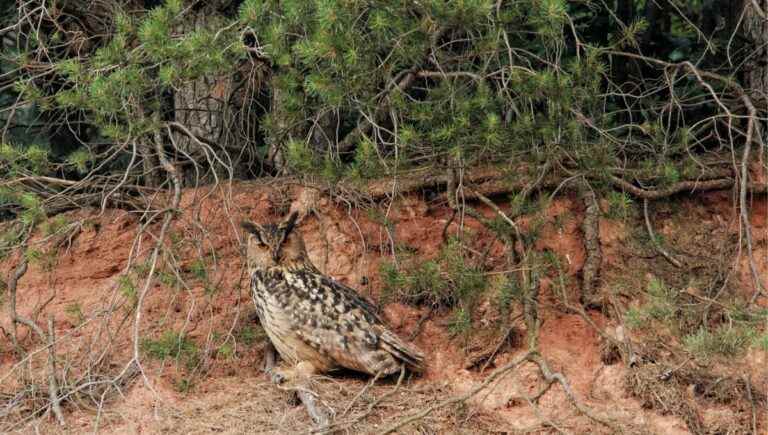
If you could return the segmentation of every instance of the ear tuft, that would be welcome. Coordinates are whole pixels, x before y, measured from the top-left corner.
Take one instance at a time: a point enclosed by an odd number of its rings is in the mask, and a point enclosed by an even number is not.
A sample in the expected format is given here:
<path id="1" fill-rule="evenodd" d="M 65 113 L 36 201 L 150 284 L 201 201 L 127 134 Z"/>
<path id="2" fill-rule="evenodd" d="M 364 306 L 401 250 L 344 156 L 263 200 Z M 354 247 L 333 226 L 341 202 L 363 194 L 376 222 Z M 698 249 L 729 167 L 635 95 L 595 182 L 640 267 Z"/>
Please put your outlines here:
<path id="1" fill-rule="evenodd" d="M 297 222 L 298 218 L 298 211 L 293 211 L 284 222 L 280 225 L 281 227 L 285 232 L 287 234 L 291 232 L 295 226 Z"/>
<path id="2" fill-rule="evenodd" d="M 242 221 L 240 224 L 243 229 L 252 234 L 259 236 L 261 231 L 261 229 L 255 223 L 248 221 Z"/>

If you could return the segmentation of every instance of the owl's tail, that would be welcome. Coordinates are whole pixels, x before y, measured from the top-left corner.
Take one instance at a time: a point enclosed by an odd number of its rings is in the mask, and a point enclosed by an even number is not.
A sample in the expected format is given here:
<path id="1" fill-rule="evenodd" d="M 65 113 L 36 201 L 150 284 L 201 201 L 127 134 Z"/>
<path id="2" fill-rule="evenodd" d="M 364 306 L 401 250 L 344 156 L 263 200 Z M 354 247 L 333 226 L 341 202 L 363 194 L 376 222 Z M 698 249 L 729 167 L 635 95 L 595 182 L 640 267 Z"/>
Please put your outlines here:
<path id="1" fill-rule="evenodd" d="M 414 346 L 406 343 L 392 332 L 388 331 L 384 331 L 380 337 L 382 348 L 392 355 L 398 360 L 406 364 L 409 370 L 418 373 L 423 373 L 425 369 L 424 356 L 422 352 Z"/>

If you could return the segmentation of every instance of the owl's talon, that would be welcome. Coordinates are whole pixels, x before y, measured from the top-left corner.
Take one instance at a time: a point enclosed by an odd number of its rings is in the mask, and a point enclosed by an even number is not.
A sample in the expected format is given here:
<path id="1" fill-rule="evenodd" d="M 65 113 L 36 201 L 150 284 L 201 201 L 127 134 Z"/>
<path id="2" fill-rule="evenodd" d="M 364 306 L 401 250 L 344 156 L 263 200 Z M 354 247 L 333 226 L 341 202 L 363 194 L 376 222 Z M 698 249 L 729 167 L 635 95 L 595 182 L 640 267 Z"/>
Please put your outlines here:
<path id="1" fill-rule="evenodd" d="M 287 377 L 282 373 L 276 370 L 272 370 L 270 374 L 270 378 L 272 382 L 273 383 L 277 385 L 281 385 L 287 381 Z"/>

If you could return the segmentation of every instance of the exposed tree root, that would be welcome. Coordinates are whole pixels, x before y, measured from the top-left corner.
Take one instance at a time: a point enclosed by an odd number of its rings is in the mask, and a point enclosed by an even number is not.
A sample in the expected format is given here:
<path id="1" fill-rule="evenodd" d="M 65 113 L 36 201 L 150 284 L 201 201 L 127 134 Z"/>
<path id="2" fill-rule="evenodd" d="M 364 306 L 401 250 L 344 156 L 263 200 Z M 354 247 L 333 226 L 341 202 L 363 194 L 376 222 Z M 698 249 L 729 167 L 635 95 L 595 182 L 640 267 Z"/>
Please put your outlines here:
<path id="1" fill-rule="evenodd" d="M 747 122 L 747 130 L 745 143 L 740 164 L 739 181 L 739 213 L 742 225 L 742 229 L 746 245 L 749 265 L 755 289 L 750 302 L 754 303 L 759 294 L 766 295 L 762 279 L 758 270 L 754 259 L 751 224 L 749 219 L 747 202 L 748 184 L 749 173 L 748 168 L 752 143 L 757 136 L 757 142 L 761 142 L 760 123 L 756 122 L 757 118 L 757 111 L 751 100 L 746 94 L 742 94 L 741 99 L 747 108 L 749 116 Z"/>
<path id="2" fill-rule="evenodd" d="M 535 269 L 529 264 L 531 256 L 527 254 L 531 251 L 531 246 L 526 246 L 518 225 L 487 197 L 481 192 L 472 189 L 468 191 L 497 213 L 496 214 L 512 227 L 518 243 L 522 244 L 522 256 L 515 255 L 514 242 L 506 241 L 509 260 L 520 258 L 517 267 L 521 272 L 521 282 L 524 294 L 522 300 L 522 314 L 527 330 L 528 353 L 491 373 L 480 385 L 461 396 L 453 398 L 404 419 L 389 428 L 381 433 L 389 433 L 409 423 L 425 416 L 438 406 L 446 406 L 457 403 L 462 403 L 476 394 L 505 372 L 513 369 L 523 362 L 527 361 L 536 364 L 546 384 L 531 402 L 535 402 L 540 397 L 547 392 L 552 384 L 556 382 L 560 384 L 569 400 L 576 409 L 587 417 L 618 433 L 619 429 L 611 419 L 598 415 L 588 407 L 579 402 L 574 394 L 566 377 L 562 373 L 554 372 L 550 369 L 548 364 L 538 350 L 539 329 L 540 323 L 538 311 L 538 278 L 531 272 Z M 476 211 L 465 206 L 466 213 L 478 220 L 485 226 L 490 228 L 489 221 Z M 600 217 L 595 198 L 592 210 L 595 214 L 594 218 Z M 600 244 L 596 233 L 595 242 Z"/>
<path id="3" fill-rule="evenodd" d="M 578 401 L 566 377 L 561 373 L 552 371 L 544 358 L 537 352 L 531 352 L 527 359 L 537 365 L 548 387 L 555 382 L 559 383 L 572 405 L 584 415 L 593 420 L 609 428 L 615 433 L 621 432 L 618 426 L 609 418 L 598 415 L 591 409 Z"/>
<path id="4" fill-rule="evenodd" d="M 521 164 L 514 168 L 504 165 L 486 165 L 462 169 L 462 185 L 486 196 L 501 194 L 518 191 L 535 186 L 539 188 L 556 187 L 563 181 L 562 175 L 548 171 L 530 176 L 531 168 L 529 164 Z M 629 171 L 616 170 L 607 176 L 609 181 L 618 189 L 625 191 L 638 198 L 661 199 L 682 193 L 729 189 L 736 185 L 733 170 L 707 169 L 694 179 L 681 181 L 659 189 L 644 189 L 620 177 Z M 424 189 L 448 188 L 452 175 L 450 170 L 437 173 L 430 167 L 397 174 L 396 182 L 390 177 L 369 182 L 361 191 L 375 200 L 389 197 L 393 194 L 403 194 Z M 768 186 L 754 183 L 746 183 L 747 191 L 755 193 L 767 193 Z M 357 191 L 356 186 L 336 186 L 342 190 Z M 475 197 L 473 192 L 467 192 L 467 198 Z M 325 190 L 325 186 L 315 185 L 314 187 Z M 515 173 L 515 178 L 508 177 L 509 173 Z M 601 179 L 601 177 L 587 177 L 591 179 Z"/>
<path id="5" fill-rule="evenodd" d="M 599 228 L 600 210 L 595 193 L 585 179 L 579 185 L 580 196 L 585 208 L 585 213 L 582 228 L 586 256 L 582 270 L 582 304 L 586 306 L 601 305 L 597 292 L 599 281 L 600 266 L 602 262 L 602 253 L 600 245 L 600 232 Z"/>
<path id="6" fill-rule="evenodd" d="M 19 358 L 23 358 L 24 352 L 18 342 L 18 338 L 17 323 L 25 324 L 34 329 L 39 327 L 30 320 L 20 316 L 16 310 L 18 281 L 26 274 L 28 267 L 28 260 L 26 257 L 24 248 L 22 245 L 21 254 L 21 258 L 19 263 L 10 277 L 7 283 L 9 317 L 11 324 L 10 340 L 16 353 Z"/>

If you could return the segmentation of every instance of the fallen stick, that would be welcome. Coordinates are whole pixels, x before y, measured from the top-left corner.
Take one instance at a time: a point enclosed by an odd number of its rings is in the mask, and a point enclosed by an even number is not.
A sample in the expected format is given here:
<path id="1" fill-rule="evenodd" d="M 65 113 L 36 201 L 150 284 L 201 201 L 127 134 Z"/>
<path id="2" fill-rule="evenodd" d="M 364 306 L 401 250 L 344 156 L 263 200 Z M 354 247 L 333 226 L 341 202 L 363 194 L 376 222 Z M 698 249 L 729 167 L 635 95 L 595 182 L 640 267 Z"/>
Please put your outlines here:
<path id="1" fill-rule="evenodd" d="M 49 394 L 49 399 L 51 403 L 51 409 L 57 420 L 60 426 L 65 426 L 66 424 L 60 404 L 60 400 L 58 384 L 56 378 L 55 335 L 55 331 L 54 327 L 53 316 L 50 316 L 48 320 L 48 344 L 49 356 L 48 360 Z"/>

